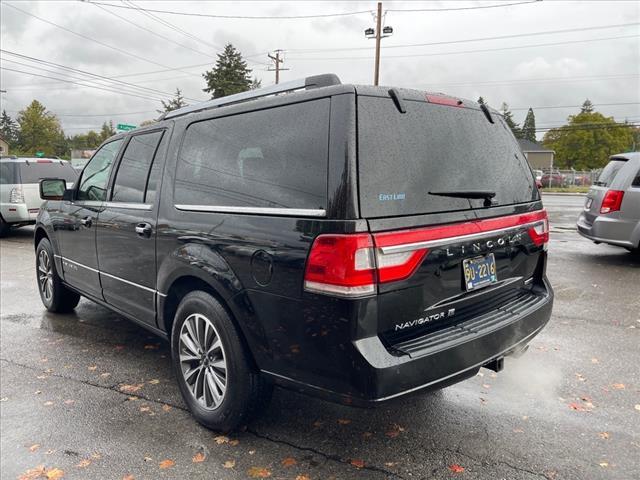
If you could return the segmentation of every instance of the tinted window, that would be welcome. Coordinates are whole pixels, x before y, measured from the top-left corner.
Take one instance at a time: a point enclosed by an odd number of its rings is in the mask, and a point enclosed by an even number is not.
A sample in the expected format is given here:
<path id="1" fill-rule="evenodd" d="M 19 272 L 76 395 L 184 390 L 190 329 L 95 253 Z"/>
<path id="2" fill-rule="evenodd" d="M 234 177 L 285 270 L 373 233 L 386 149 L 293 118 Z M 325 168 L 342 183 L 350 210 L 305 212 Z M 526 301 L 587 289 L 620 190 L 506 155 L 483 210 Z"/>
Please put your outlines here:
<path id="1" fill-rule="evenodd" d="M 163 163 L 160 156 L 161 156 L 169 137 L 168 135 L 163 135 L 160 145 L 157 150 L 155 159 L 152 164 L 148 179 L 145 197 L 145 203 L 151 204 L 154 203 L 159 181 L 160 174 Z"/>
<path id="2" fill-rule="evenodd" d="M 176 173 L 175 201 L 179 204 L 291 208 L 326 208 L 329 98 L 204 121 L 189 125 L 181 150 Z"/>
<path id="3" fill-rule="evenodd" d="M 491 124 L 480 110 L 439 105 L 422 102 L 407 101 L 407 113 L 400 113 L 391 99 L 358 96 L 358 158 L 362 215 L 373 217 L 415 214 L 483 208 L 484 200 L 431 195 L 430 192 L 473 191 L 492 191 L 499 206 L 533 201 L 538 198 L 531 171 L 515 139 L 500 116 L 494 114 L 495 124 Z"/>
<path id="4" fill-rule="evenodd" d="M 640 169 L 637 174 L 632 183 L 632 186 L 636 187 L 640 187 Z"/>
<path id="5" fill-rule="evenodd" d="M 112 201 L 121 202 L 143 203 L 145 190 L 150 170 L 157 147 L 163 132 L 161 131 L 147 134 L 136 135 L 131 138 L 122 156 L 113 187 Z"/>
<path id="6" fill-rule="evenodd" d="M 13 162 L 0 162 L 0 184 L 14 184 L 19 183 L 18 174 L 17 164 Z"/>
<path id="7" fill-rule="evenodd" d="M 39 183 L 40 180 L 44 178 L 58 178 L 66 180 L 66 181 L 69 186 L 77 180 L 77 173 L 73 168 L 69 162 L 53 161 L 49 163 L 37 163 L 37 161 L 31 161 L 28 163 L 24 163 L 20 165 L 21 176 L 21 183 L 26 184 L 30 184 Z"/>
<path id="8" fill-rule="evenodd" d="M 626 160 L 619 159 L 621 160 L 611 160 L 605 167 L 598 178 L 597 182 L 594 182 L 594 185 L 602 186 L 607 187 L 612 183 L 616 176 L 618 172 L 625 164 Z"/>
<path id="9" fill-rule="evenodd" d="M 121 138 L 105 145 L 99 150 L 94 155 L 83 170 L 78 191 L 78 200 L 84 200 L 104 201 L 106 197 L 106 188 L 112 164 L 118 153 L 122 140 Z"/>

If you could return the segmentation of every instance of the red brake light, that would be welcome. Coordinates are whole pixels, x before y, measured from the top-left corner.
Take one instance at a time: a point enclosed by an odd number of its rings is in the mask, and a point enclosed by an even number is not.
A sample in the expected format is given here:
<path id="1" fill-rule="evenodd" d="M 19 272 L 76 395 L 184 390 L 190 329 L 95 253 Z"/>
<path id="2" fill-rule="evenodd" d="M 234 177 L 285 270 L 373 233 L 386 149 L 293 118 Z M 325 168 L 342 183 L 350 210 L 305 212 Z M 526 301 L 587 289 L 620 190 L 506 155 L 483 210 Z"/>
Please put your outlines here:
<path id="1" fill-rule="evenodd" d="M 427 102 L 431 103 L 449 106 L 461 107 L 463 103 L 462 100 L 444 95 L 428 94 L 425 95 Z"/>
<path id="2" fill-rule="evenodd" d="M 373 242 L 370 234 L 338 235 L 329 234 L 318 236 L 313 243 L 306 266 L 304 286 L 305 290 L 341 296 L 353 297 L 371 294 L 375 292 L 376 277 L 373 256 Z"/>
<path id="3" fill-rule="evenodd" d="M 53 163 L 53 161 L 52 160 L 44 159 L 38 159 L 36 163 Z"/>
<path id="4" fill-rule="evenodd" d="M 352 298 L 375 293 L 377 284 L 402 280 L 410 277 L 420 265 L 432 246 L 463 241 L 478 234 L 525 226 L 532 242 L 537 246 L 547 245 L 549 238 L 549 227 L 546 209 L 523 214 L 418 229 L 370 234 L 324 234 L 317 237 L 312 245 L 305 272 L 304 285 L 305 290 L 313 292 Z"/>
<path id="5" fill-rule="evenodd" d="M 600 212 L 601 214 L 605 214 L 620 210 L 624 194 L 624 191 L 616 190 L 608 190 L 605 195 L 602 202 Z"/>

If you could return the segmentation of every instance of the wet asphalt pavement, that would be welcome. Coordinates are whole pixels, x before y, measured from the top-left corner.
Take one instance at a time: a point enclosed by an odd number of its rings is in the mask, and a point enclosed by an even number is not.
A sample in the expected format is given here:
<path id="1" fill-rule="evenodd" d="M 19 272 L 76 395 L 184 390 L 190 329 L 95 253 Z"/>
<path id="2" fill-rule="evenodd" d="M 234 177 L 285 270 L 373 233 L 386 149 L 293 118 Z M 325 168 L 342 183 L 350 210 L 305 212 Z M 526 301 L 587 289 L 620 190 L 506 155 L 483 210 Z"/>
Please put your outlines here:
<path id="1" fill-rule="evenodd" d="M 545 196 L 552 229 L 548 274 L 557 294 L 553 318 L 522 358 L 505 360 L 505 370 L 498 374 L 484 369 L 474 378 L 436 393 L 409 396 L 368 411 L 336 405 L 278 389 L 264 417 L 240 433 L 224 437 L 200 427 L 185 409 L 171 371 L 168 346 L 140 328 L 90 301 L 82 300 L 74 315 L 45 314 L 36 289 L 31 228 L 20 229 L 0 242 L 0 430 L 1 479 L 15 479 L 30 472 L 32 478 L 86 479 L 233 479 L 237 478 L 316 479 L 640 479 L 640 261 L 622 249 L 591 243 L 577 234 L 573 226 L 583 202 L 583 197 Z"/>

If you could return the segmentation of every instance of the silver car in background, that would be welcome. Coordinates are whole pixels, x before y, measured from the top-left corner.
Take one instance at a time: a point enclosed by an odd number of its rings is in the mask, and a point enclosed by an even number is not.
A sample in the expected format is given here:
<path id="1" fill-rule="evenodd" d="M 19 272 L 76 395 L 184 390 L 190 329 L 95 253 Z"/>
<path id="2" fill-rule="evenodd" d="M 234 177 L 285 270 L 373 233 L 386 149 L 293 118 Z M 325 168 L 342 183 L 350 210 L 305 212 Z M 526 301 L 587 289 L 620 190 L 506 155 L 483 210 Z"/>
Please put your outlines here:
<path id="1" fill-rule="evenodd" d="M 59 159 L 3 157 L 0 160 L 0 237 L 6 236 L 12 227 L 17 227 L 30 224 L 34 224 L 40 207 L 43 201 L 40 197 L 39 186 L 39 180 L 43 178 L 56 178 L 65 180 L 69 189 L 76 180 L 78 175 L 69 162 Z"/>
<path id="2" fill-rule="evenodd" d="M 640 152 L 612 155 L 609 162 L 589 191 L 586 198 L 584 209 L 577 220 L 577 229 L 580 234 L 596 243 L 605 243 L 623 247 L 635 253 L 640 253 Z"/>

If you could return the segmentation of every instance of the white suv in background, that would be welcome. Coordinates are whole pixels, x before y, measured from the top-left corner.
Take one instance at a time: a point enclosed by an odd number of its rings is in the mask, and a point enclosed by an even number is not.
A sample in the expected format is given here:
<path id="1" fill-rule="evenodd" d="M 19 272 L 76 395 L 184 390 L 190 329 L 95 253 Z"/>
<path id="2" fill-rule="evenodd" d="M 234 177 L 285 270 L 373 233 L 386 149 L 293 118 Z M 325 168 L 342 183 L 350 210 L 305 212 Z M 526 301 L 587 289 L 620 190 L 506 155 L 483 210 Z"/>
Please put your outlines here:
<path id="1" fill-rule="evenodd" d="M 65 179 L 68 188 L 74 184 L 77 178 L 77 173 L 69 162 L 57 159 L 2 157 L 0 161 L 0 237 L 6 236 L 11 228 L 35 223 L 39 208 L 42 203 L 39 191 L 39 180 L 43 178 L 54 178 Z"/>

